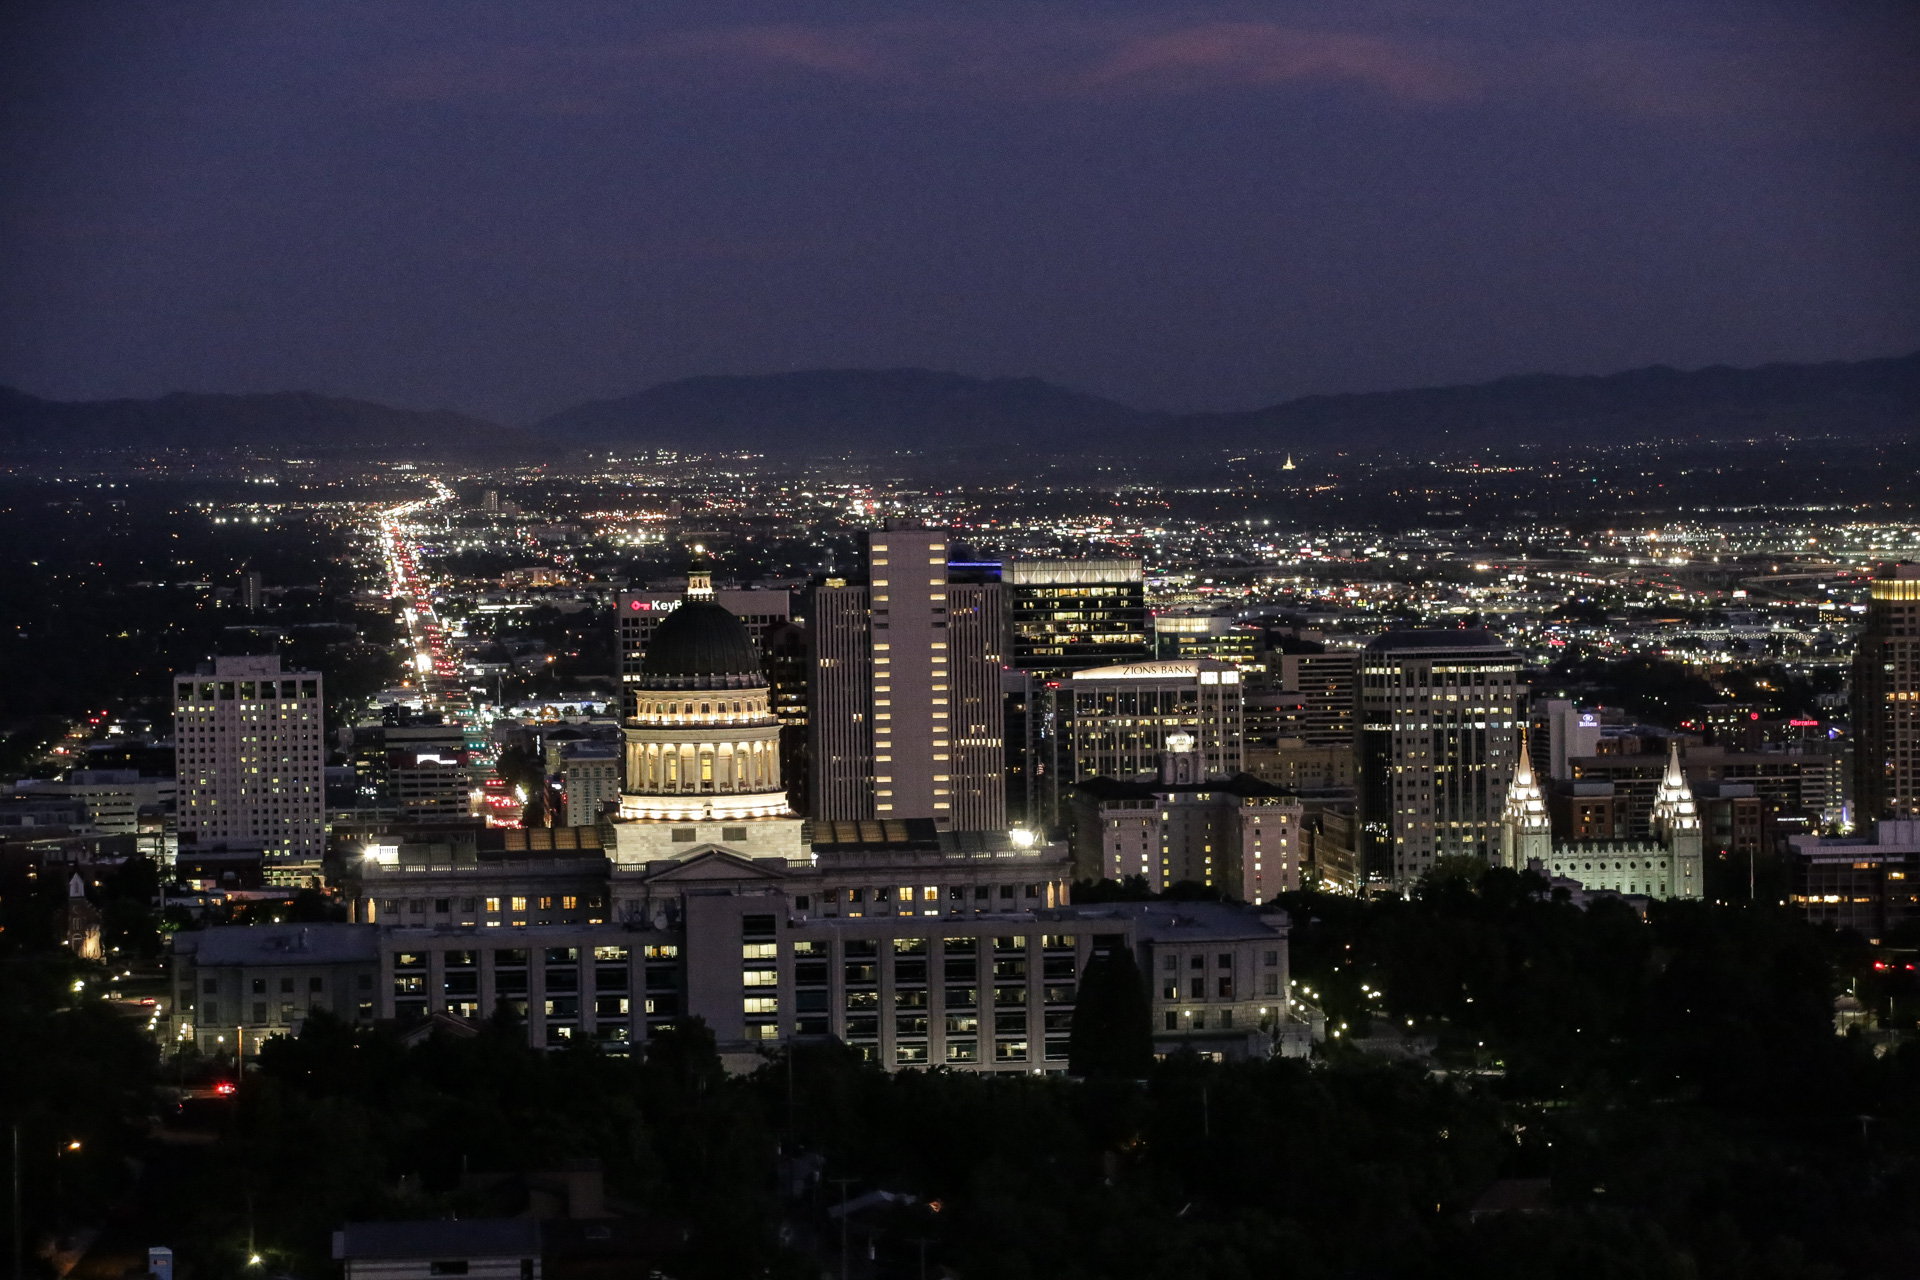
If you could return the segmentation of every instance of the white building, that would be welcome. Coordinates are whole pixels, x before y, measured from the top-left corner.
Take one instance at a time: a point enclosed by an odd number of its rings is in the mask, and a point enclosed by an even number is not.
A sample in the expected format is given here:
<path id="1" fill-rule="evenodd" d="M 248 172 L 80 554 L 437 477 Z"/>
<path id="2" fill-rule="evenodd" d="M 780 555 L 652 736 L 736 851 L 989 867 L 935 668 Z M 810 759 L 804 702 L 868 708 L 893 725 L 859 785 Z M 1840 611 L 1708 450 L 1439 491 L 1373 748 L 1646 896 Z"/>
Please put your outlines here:
<path id="1" fill-rule="evenodd" d="M 301 883 L 319 872 L 324 850 L 323 772 L 325 760 L 323 680 L 318 672 L 282 671 L 278 656 L 217 657 L 210 672 L 177 674 L 174 680 L 178 834 L 182 846 L 201 852 L 218 849 L 261 853 L 267 878 L 274 883 Z"/>
<path id="2" fill-rule="evenodd" d="M 1662 899 L 1698 899 L 1704 897 L 1703 832 L 1695 801 L 1682 772 L 1675 742 L 1656 794 L 1651 840 L 1554 840 L 1541 789 L 1535 779 L 1523 736 L 1500 821 L 1499 864 L 1517 870 L 1531 869 L 1577 882 L 1582 889 Z"/>
<path id="3" fill-rule="evenodd" d="M 781 771 L 778 721 L 771 710 L 769 686 L 746 622 L 714 600 L 709 574 L 697 563 L 685 599 L 654 631 L 630 691 L 634 707 L 624 726 L 625 790 L 620 797 L 616 861 L 626 865 L 691 854 L 710 844 L 751 855 L 803 858 L 802 822 L 789 811 Z"/>

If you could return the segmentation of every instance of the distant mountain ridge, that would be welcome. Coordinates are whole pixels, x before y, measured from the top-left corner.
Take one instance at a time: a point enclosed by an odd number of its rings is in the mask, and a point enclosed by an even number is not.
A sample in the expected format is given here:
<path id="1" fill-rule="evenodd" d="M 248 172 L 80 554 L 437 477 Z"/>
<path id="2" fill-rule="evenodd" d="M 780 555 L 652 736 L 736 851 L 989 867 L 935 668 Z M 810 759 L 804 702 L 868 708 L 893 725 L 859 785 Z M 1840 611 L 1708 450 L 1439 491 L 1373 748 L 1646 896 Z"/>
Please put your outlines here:
<path id="1" fill-rule="evenodd" d="M 96 451 L 132 449 L 237 450 L 261 449 L 300 453 L 411 450 L 428 454 L 524 449 L 532 442 L 521 432 L 450 411 L 421 411 L 305 392 L 246 394 L 174 393 L 156 398 L 71 402 L 44 400 L 12 388 L 0 387 L 0 446 L 12 451 L 63 450 Z"/>
<path id="2" fill-rule="evenodd" d="M 264 449 L 283 452 L 402 451 L 441 456 L 667 449 L 685 453 L 747 452 L 779 457 L 894 454 L 1109 455 L 1189 454 L 1231 447 L 1297 451 L 1465 448 L 1510 445 L 1622 443 L 1657 439 L 1832 435 L 1870 442 L 1908 442 L 1920 437 L 1920 354 L 1862 361 L 1680 370 L 1659 366 L 1602 376 L 1526 375 L 1473 385 L 1306 397 L 1246 412 L 1152 413 L 1033 378 L 983 378 L 921 369 L 829 370 L 696 377 L 658 384 L 633 395 L 576 405 L 520 431 L 449 411 L 418 411 L 300 392 L 253 395 L 175 394 L 151 399 L 58 403 L 0 386 L 0 446 L 11 450 Z"/>
<path id="3" fill-rule="evenodd" d="M 1746 369 L 1718 365 L 1688 372 L 1661 365 L 1602 376 L 1526 375 L 1480 384 L 1344 395 L 1310 396 L 1247 412 L 1184 415 L 1182 425 L 1196 432 L 1226 431 L 1272 447 L 1304 448 L 1338 439 L 1357 445 L 1398 447 L 1621 442 L 1665 438 L 1836 435 L 1887 441 L 1920 438 L 1920 352 L 1904 356 L 1853 362 L 1767 365 Z"/>
<path id="4" fill-rule="evenodd" d="M 1920 354 L 1876 360 L 1683 371 L 1661 366 L 1602 376 L 1528 375 L 1462 386 L 1306 397 L 1250 411 L 1176 414 L 1147 412 L 1029 378 L 985 380 L 923 370 L 847 370 L 696 378 L 661 384 L 631 396 L 577 406 L 535 424 L 534 434 L 586 448 L 664 448 L 697 452 L 736 450 L 790 456 L 911 451 L 941 453 L 1013 448 L 1035 453 L 1137 454 L 1249 447 L 1273 450 L 1388 449 L 1623 442 L 1663 438 L 1833 434 L 1868 440 L 1905 440 L 1920 436 Z"/>
<path id="5" fill-rule="evenodd" d="M 532 428 L 536 435 L 585 447 L 643 446 L 699 451 L 738 450 L 770 454 L 835 454 L 848 452 L 949 451 L 965 447 L 1082 449 L 1095 446 L 1115 431 L 1135 432 L 1158 416 L 1032 378 L 981 379 L 953 373 L 904 368 L 880 370 L 815 370 L 741 376 L 703 376 L 660 384 L 630 396 L 579 405 L 544 419 Z"/>

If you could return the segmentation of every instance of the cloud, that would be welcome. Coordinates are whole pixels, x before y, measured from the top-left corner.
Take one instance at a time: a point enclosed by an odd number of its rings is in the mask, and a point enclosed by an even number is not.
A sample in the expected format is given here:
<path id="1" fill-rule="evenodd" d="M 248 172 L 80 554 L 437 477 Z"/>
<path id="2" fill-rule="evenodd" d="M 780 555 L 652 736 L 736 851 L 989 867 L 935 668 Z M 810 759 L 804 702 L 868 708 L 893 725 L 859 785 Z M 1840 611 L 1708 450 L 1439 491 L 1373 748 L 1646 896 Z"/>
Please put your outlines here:
<path id="1" fill-rule="evenodd" d="M 473 45 L 388 67 L 376 76 L 379 97 L 455 102 L 484 101 L 540 112 L 614 111 L 644 93 L 738 94 L 829 85 L 953 102 L 1073 100 L 1193 96 L 1227 89 L 1342 88 L 1419 110 L 1469 104 L 1569 107 L 1650 119 L 1758 120 L 1842 115 L 1909 126 L 1920 118 L 1920 71 L 1906 51 L 1851 33 L 1811 33 L 1787 28 L 1558 31 L 1458 24 L 1301 25 L 1259 20 L 1120 18 L 941 18 L 834 24 L 797 22 L 673 27 L 626 33 L 600 44 Z"/>
<path id="2" fill-rule="evenodd" d="M 1356 33 L 1303 30 L 1257 22 L 1213 22 L 1126 39 L 1080 78 L 1088 90 L 1124 89 L 1136 92 L 1189 92 L 1231 85 L 1275 85 L 1293 81 L 1351 83 L 1398 99 L 1435 103 L 1461 101 L 1477 95 L 1476 79 L 1455 55 L 1450 57 L 1432 41 Z"/>

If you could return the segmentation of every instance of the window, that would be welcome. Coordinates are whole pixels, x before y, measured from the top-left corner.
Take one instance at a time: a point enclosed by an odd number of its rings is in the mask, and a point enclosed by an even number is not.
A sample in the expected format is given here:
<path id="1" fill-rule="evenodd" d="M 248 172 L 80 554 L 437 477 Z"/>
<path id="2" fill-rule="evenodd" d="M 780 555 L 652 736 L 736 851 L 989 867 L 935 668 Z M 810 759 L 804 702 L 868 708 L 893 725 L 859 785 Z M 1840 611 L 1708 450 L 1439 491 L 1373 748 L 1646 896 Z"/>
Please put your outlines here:
<path id="1" fill-rule="evenodd" d="M 511 910 L 516 913 L 523 913 L 527 910 L 528 898 L 523 896 L 513 896 L 511 899 Z"/>
<path id="2" fill-rule="evenodd" d="M 1178 957 L 1174 955 L 1166 955 L 1163 961 L 1163 969 L 1167 972 L 1176 972 L 1178 968 Z"/>
<path id="3" fill-rule="evenodd" d="M 1229 977 L 1219 977 L 1217 985 L 1219 999 L 1233 999 L 1233 979 Z"/>
<path id="4" fill-rule="evenodd" d="M 501 909 L 501 898 L 497 897 L 487 897 L 485 900 L 485 909 L 487 913 L 494 914 L 498 914 Z"/>
<path id="5" fill-rule="evenodd" d="M 217 994 L 218 988 L 218 980 L 215 978 L 207 978 L 203 980 L 203 993 L 210 995 Z"/>
<path id="6" fill-rule="evenodd" d="M 1233 956 L 1229 953 L 1223 953 L 1218 956 L 1217 967 L 1224 969 L 1231 969 L 1233 964 Z"/>
<path id="7" fill-rule="evenodd" d="M 1169 1010 L 1164 1015 L 1164 1029 L 1168 1031 L 1178 1031 L 1178 1015 L 1175 1011 Z"/>
<path id="8" fill-rule="evenodd" d="M 1190 983 L 1190 997 L 1197 1000 L 1205 1000 L 1205 980 L 1201 978 L 1193 978 Z"/>
<path id="9" fill-rule="evenodd" d="M 319 993 L 323 991 L 324 987 L 324 978 L 316 976 L 310 978 L 308 989 L 310 993 Z"/>
<path id="10" fill-rule="evenodd" d="M 1204 956 L 1196 954 L 1190 958 L 1190 967 L 1195 970 L 1205 970 L 1206 964 Z"/>

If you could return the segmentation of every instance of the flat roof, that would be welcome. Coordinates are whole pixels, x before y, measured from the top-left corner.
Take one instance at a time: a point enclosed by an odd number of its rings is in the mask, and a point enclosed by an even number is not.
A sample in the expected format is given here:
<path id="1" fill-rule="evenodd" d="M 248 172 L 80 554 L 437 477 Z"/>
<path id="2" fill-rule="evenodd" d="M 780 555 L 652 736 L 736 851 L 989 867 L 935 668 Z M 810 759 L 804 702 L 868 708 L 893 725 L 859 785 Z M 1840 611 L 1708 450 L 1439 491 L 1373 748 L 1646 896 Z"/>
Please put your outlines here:
<path id="1" fill-rule="evenodd" d="M 178 954 L 194 954 L 199 965 L 303 965 L 354 962 L 376 963 L 379 956 L 379 928 L 373 924 L 321 923 L 215 927 L 173 935 L 173 950 Z"/>

